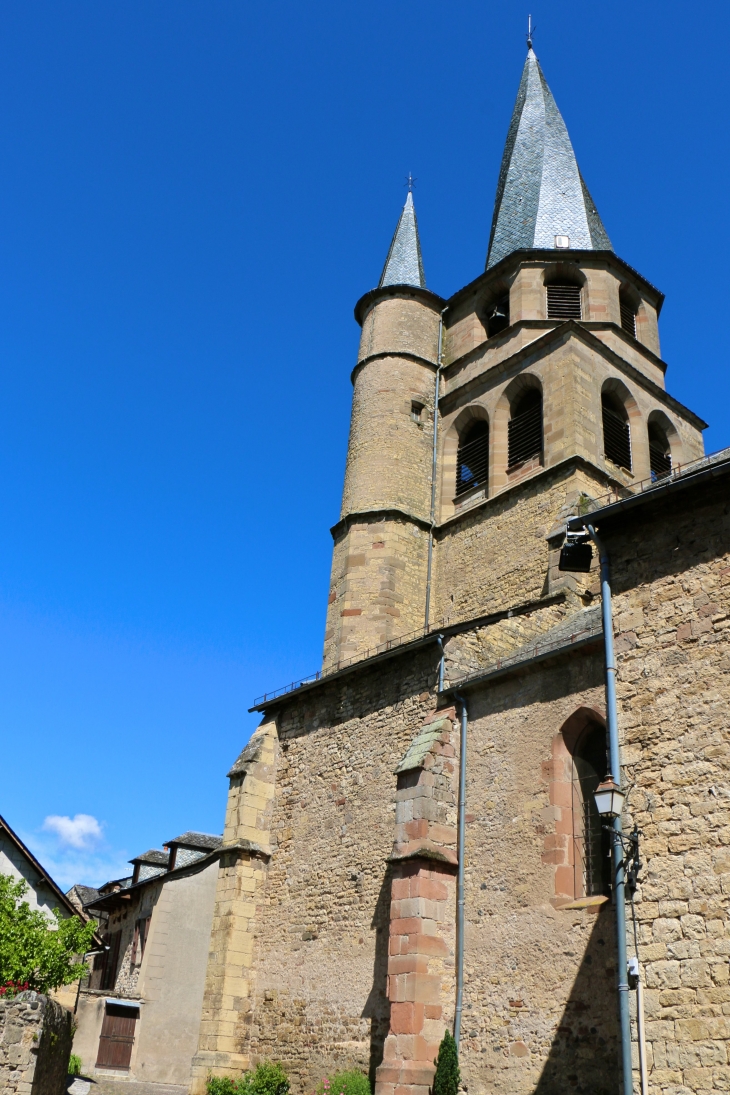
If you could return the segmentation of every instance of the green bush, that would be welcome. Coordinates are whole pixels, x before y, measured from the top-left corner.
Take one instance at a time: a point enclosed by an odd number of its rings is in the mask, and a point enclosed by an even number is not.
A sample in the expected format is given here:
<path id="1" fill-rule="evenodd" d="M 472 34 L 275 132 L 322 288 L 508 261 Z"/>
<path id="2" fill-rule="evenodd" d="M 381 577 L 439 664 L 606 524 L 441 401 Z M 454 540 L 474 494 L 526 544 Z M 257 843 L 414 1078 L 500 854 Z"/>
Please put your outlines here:
<path id="1" fill-rule="evenodd" d="M 207 1095 L 289 1095 L 289 1082 L 286 1073 L 280 1064 L 276 1062 L 262 1062 L 251 1072 L 247 1073 L 235 1080 L 230 1077 L 217 1077 L 209 1075 L 206 1084 Z"/>
<path id="2" fill-rule="evenodd" d="M 317 1095 L 371 1095 L 371 1086 L 367 1075 L 357 1070 L 347 1070 L 335 1074 L 325 1082 L 321 1083 L 317 1089 Z"/>
<path id="3" fill-rule="evenodd" d="M 457 1095 L 460 1079 L 460 1073 L 458 1061 L 458 1050 L 453 1036 L 446 1030 L 439 1048 L 432 1091 L 433 1095 Z"/>
<path id="4" fill-rule="evenodd" d="M 77 1054 L 72 1053 L 69 1059 L 68 1070 L 68 1074 L 74 1076 L 79 1076 L 81 1073 L 82 1064 L 81 1059 Z"/>

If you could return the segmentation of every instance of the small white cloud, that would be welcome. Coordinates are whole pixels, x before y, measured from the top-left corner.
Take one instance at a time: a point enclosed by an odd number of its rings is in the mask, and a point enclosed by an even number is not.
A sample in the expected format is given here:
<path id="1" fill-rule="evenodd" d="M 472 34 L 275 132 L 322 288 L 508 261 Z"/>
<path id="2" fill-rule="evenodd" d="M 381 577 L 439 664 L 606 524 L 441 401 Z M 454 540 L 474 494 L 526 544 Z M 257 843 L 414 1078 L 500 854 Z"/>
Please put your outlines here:
<path id="1" fill-rule="evenodd" d="M 50 815 L 45 818 L 42 829 L 55 833 L 62 845 L 82 850 L 94 847 L 102 838 L 102 827 L 94 816 L 85 814 L 77 814 L 72 818 L 66 816 Z"/>

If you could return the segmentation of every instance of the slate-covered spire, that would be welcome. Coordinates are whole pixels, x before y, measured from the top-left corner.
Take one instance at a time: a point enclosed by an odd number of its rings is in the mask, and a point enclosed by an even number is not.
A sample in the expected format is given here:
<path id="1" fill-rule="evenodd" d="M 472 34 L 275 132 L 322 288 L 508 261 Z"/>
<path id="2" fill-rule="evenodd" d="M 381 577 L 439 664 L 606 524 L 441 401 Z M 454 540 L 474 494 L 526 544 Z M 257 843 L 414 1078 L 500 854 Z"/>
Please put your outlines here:
<path id="1" fill-rule="evenodd" d="M 390 285 L 411 285 L 426 288 L 416 215 L 411 191 L 409 191 L 393 238 L 378 287 Z"/>
<path id="2" fill-rule="evenodd" d="M 570 249 L 613 250 L 588 189 L 581 176 L 565 124 L 547 84 L 535 54 L 530 46 L 508 133 L 498 184 L 487 262 L 487 270 L 511 252 L 521 248 L 555 248 L 555 236 L 568 237 Z"/>

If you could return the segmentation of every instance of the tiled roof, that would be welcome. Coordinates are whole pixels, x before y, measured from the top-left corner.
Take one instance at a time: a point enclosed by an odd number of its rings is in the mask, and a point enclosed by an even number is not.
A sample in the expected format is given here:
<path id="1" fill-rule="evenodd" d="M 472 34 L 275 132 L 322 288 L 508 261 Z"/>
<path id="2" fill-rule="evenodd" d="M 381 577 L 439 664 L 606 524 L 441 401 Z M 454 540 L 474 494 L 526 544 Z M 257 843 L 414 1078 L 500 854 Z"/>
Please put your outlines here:
<path id="1" fill-rule="evenodd" d="M 152 849 L 128 861 L 134 864 L 139 863 L 158 865 L 167 865 L 169 858 L 169 853 L 161 850 Z"/>
<path id="2" fill-rule="evenodd" d="M 409 192 L 394 235 L 378 287 L 390 285 L 411 285 L 423 288 L 426 287 L 416 215 L 411 192 Z"/>
<path id="3" fill-rule="evenodd" d="M 169 846 L 175 845 L 208 851 L 217 849 L 222 843 L 222 836 L 202 833 L 191 831 L 186 831 L 185 833 L 165 843 Z"/>
<path id="4" fill-rule="evenodd" d="M 568 237 L 570 250 L 612 250 L 611 244 L 592 199 L 580 173 L 567 129 L 531 47 L 525 64 L 505 146 L 498 184 L 486 268 L 491 268 L 509 254 L 521 248 L 555 248 L 555 237 Z"/>
<path id="5" fill-rule="evenodd" d="M 397 774 L 421 767 L 425 758 L 436 741 L 440 740 L 444 730 L 451 730 L 451 721 L 448 716 L 426 724 L 414 738 L 402 760 L 395 770 Z"/>

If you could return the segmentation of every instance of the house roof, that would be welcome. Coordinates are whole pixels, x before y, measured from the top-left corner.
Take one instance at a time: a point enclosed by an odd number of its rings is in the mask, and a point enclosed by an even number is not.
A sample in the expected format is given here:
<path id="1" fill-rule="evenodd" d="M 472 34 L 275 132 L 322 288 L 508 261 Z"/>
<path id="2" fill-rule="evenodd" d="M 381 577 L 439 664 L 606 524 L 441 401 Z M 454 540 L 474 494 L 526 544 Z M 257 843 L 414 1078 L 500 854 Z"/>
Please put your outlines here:
<path id="1" fill-rule="evenodd" d="M 169 853 L 165 851 L 155 849 L 151 849 L 128 861 L 133 864 L 150 864 L 158 866 L 166 866 L 169 860 Z"/>
<path id="2" fill-rule="evenodd" d="M 214 850 L 221 846 L 222 842 L 222 836 L 202 833 L 191 831 L 186 831 L 185 833 L 171 840 L 165 842 L 166 846 L 170 847 L 174 845 L 205 851 Z"/>
<path id="3" fill-rule="evenodd" d="M 59 907 L 70 916 L 78 915 L 77 909 L 16 833 L 12 829 L 4 818 L 0 815 L 0 831 L 4 831 L 8 838 L 18 851 L 33 867 L 48 887 L 58 899 Z"/>

